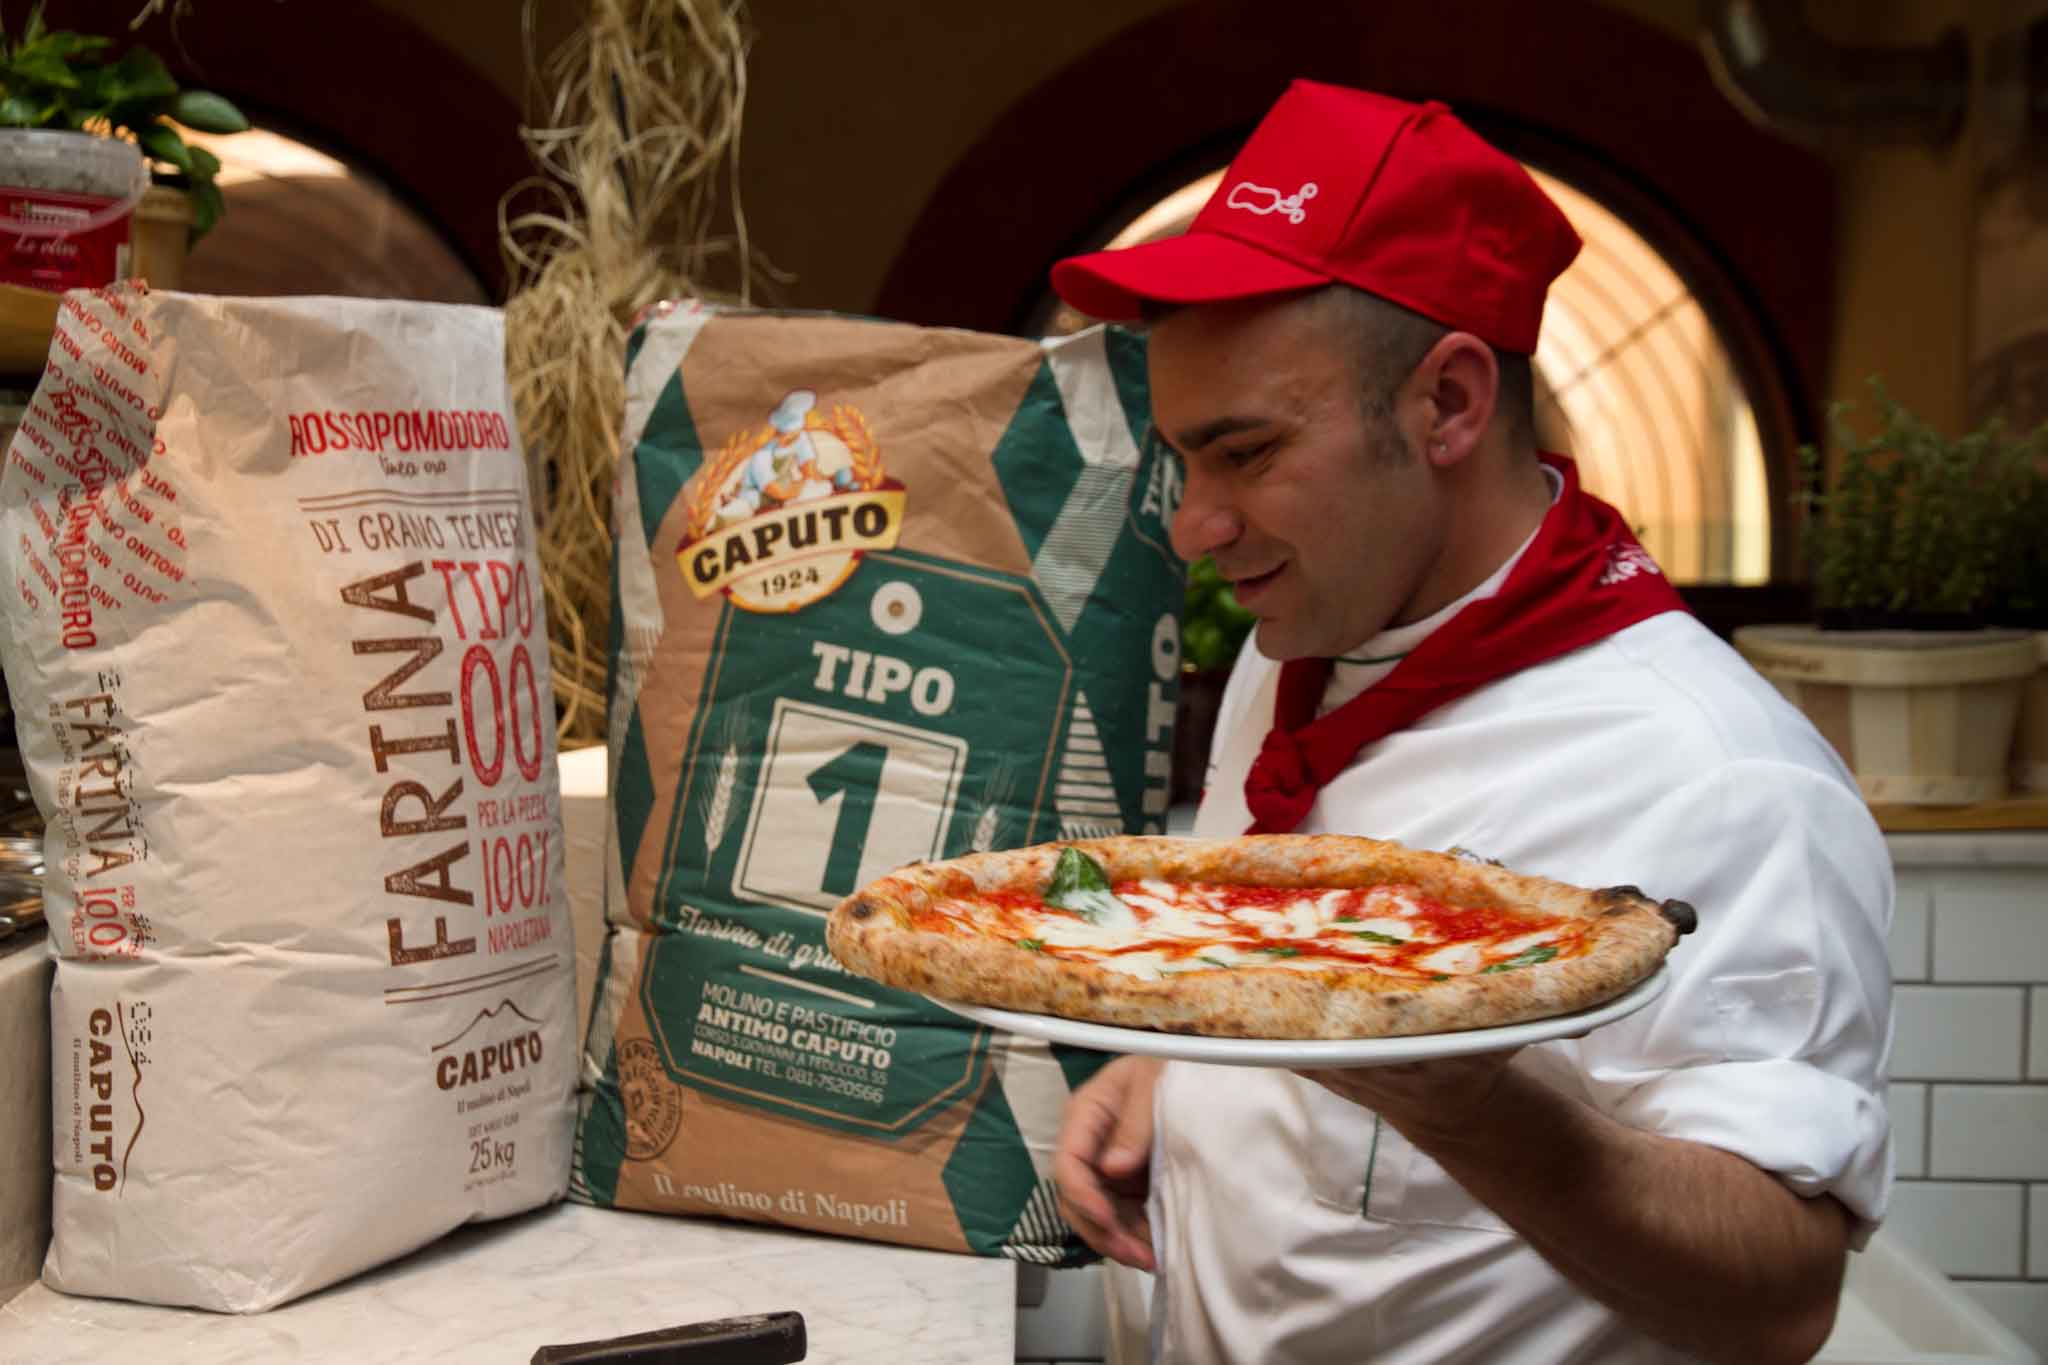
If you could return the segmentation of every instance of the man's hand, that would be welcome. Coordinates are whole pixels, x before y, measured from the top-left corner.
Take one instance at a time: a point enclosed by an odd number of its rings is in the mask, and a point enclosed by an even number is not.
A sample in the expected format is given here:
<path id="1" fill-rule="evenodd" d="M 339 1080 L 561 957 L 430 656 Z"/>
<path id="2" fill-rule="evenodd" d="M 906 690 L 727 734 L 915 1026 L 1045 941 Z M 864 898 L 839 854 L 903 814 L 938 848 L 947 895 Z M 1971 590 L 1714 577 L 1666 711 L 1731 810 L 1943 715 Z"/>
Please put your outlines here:
<path id="1" fill-rule="evenodd" d="M 1515 1055 L 1515 1049 L 1460 1057 L 1366 1068 L 1304 1070 L 1297 1073 L 1346 1100 L 1376 1112 L 1420 1146 L 1431 1147 L 1433 1136 L 1453 1137 L 1474 1122 L 1484 1122 L 1486 1105 Z"/>
<path id="2" fill-rule="evenodd" d="M 1156 1266 L 1144 1204 L 1150 1183 L 1153 1100 L 1162 1061 L 1126 1056 L 1107 1064 L 1069 1099 L 1057 1143 L 1054 1166 L 1061 1212 L 1086 1243 L 1107 1257 L 1149 1272 Z"/>

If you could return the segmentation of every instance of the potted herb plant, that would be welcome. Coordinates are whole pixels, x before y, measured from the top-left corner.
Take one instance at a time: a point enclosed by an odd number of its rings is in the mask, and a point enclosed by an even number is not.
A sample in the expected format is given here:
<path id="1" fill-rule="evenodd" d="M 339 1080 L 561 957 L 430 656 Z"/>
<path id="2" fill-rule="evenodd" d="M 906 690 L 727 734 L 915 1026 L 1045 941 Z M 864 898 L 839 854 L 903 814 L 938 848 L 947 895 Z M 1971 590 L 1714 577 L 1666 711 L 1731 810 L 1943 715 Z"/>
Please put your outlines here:
<path id="1" fill-rule="evenodd" d="M 2032 794 L 2048 794 L 2048 426 L 2042 427 L 2029 441 L 2012 443 L 2006 495 L 2011 511 L 2007 518 L 2009 538 L 2000 562 L 2005 581 L 1993 611 L 1993 623 L 2033 631 L 2039 666 L 2026 684 L 2017 727 L 2011 775 L 2015 787 Z"/>
<path id="2" fill-rule="evenodd" d="M 166 221 L 175 229 L 160 241 L 138 232 L 134 242 L 142 259 L 130 268 L 163 284 L 173 284 L 186 247 L 209 231 L 223 213 L 224 201 L 216 180 L 221 164 L 208 150 L 186 143 L 179 126 L 219 134 L 247 130 L 249 121 L 232 103 L 214 93 L 181 89 L 160 58 L 146 47 L 130 45 L 114 56 L 111 37 L 47 28 L 38 3 L 18 34 L 0 31 L 0 184 L 61 192 L 105 193 L 105 179 L 90 185 L 70 183 L 82 168 L 110 159 L 88 142 L 68 147 L 62 139 L 111 139 L 134 144 L 151 169 L 154 186 L 141 202 L 141 222 Z"/>
<path id="3" fill-rule="evenodd" d="M 2041 533 L 2022 524 L 2042 478 L 2036 464 L 2048 435 L 2014 438 L 1996 421 L 1953 440 L 1911 413 L 1872 381 L 1880 427 L 1861 439 L 1847 421 L 1849 406 L 1836 403 L 1829 415 L 1841 461 L 1829 486 L 1817 448 L 1801 448 L 1807 556 L 1813 574 L 1815 626 L 1758 626 L 1736 631 L 1735 644 L 1752 663 L 1800 706 L 1848 762 L 1869 801 L 1901 804 L 1960 804 L 1998 799 L 2009 790 L 2008 768 L 2022 693 L 2038 666 L 2036 638 L 2026 630 L 1999 627 L 2020 604 L 2014 573 L 2016 548 Z"/>
<path id="4" fill-rule="evenodd" d="M 1237 601 L 1212 558 L 1205 556 L 1189 565 L 1184 604 L 1182 631 L 1182 673 L 1175 733 L 1175 751 L 1172 800 L 1187 801 L 1199 798 L 1222 694 L 1231 667 L 1257 619 Z"/>

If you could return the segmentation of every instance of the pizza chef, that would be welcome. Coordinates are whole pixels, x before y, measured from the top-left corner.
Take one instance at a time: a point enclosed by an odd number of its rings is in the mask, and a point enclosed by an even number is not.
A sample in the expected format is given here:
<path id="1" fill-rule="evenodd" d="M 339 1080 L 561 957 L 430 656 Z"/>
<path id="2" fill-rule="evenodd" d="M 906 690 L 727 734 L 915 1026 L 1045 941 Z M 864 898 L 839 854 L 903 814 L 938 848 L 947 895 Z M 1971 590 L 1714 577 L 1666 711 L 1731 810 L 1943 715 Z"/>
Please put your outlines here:
<path id="1" fill-rule="evenodd" d="M 1340 831 L 1477 851 L 1517 869 L 1593 887 L 1630 882 L 1699 907 L 1701 929 L 1674 951 L 1672 986 L 1650 1008 L 1582 1038 L 1471 1058 L 1312 1074 L 1119 1058 L 1073 1097 L 1056 1157 L 1064 1208 L 1085 1238 L 1114 1260 L 1152 1271 L 1151 1354 L 1169 1362 L 1805 1360 L 1829 1334 L 1848 1252 L 1872 1233 L 1888 1199 L 1889 863 L 1881 837 L 1842 765 L 1806 721 L 1691 616 L 1613 509 L 1581 491 L 1573 464 L 1534 447 L 1530 365 L 1548 287 L 1581 246 L 1562 213 L 1515 163 L 1477 138 L 1445 108 L 1297 81 L 1258 126 L 1185 236 L 1061 261 L 1052 282 L 1068 303 L 1098 318 L 1148 321 L 1155 422 L 1185 463 L 1186 495 L 1172 528 L 1181 555 L 1211 555 L 1259 625 L 1225 692 L 1197 834 Z"/>

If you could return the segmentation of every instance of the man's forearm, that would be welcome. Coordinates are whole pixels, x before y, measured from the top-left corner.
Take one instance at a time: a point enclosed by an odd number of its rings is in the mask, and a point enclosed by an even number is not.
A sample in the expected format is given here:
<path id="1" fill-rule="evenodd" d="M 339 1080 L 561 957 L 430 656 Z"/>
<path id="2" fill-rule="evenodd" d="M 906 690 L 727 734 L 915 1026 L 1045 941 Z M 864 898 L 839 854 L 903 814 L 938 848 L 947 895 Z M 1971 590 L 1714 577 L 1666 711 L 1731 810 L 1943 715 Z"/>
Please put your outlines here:
<path id="1" fill-rule="evenodd" d="M 1503 1069 L 1481 1119 L 1448 1131 L 1388 1116 L 1472 1195 L 1500 1215 L 1571 1281 L 1652 1336 L 1711 1359 L 1750 1362 L 1807 1359 L 1823 1345 L 1832 1322 L 1846 1256 L 1847 1214 L 1832 1198 L 1801 1199 L 1773 1177 L 1726 1151 L 1633 1130 L 1513 1069 Z"/>

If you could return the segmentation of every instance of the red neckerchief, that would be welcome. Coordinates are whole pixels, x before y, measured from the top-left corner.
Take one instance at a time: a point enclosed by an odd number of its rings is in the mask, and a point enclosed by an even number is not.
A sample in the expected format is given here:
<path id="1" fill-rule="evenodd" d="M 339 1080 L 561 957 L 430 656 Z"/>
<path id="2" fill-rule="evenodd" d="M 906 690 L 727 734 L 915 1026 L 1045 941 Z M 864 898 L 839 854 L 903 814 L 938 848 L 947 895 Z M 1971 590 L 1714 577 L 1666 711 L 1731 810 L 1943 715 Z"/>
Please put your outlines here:
<path id="1" fill-rule="evenodd" d="M 1273 725 L 1244 782 L 1255 834 L 1293 831 L 1305 818 L 1320 789 L 1346 768 L 1363 747 L 1487 683 L 1578 648 L 1654 615 L 1687 608 L 1613 506 L 1582 491 L 1573 461 L 1546 453 L 1540 458 L 1563 476 L 1563 490 L 1497 594 L 1466 605 L 1363 693 L 1318 719 L 1315 713 L 1333 669 L 1331 658 L 1304 658 L 1282 664 Z"/>

